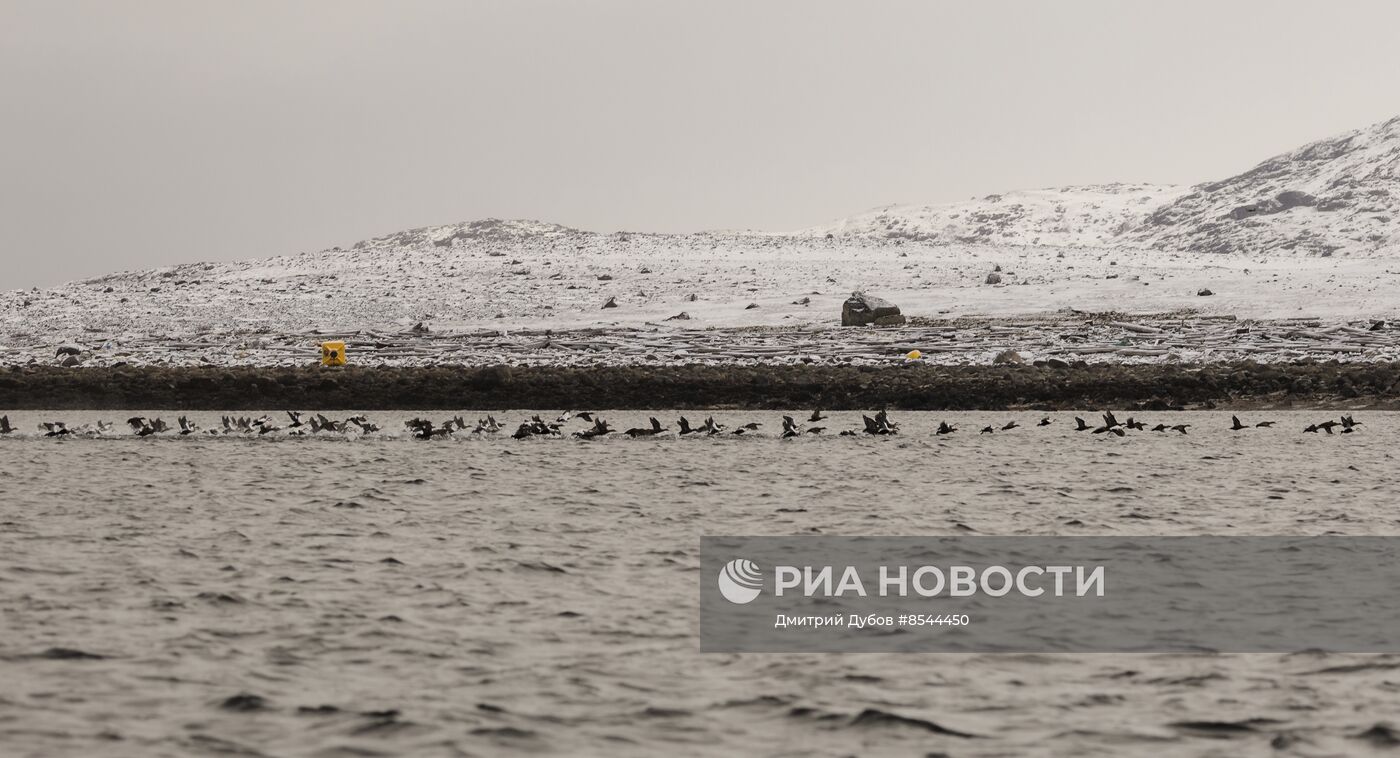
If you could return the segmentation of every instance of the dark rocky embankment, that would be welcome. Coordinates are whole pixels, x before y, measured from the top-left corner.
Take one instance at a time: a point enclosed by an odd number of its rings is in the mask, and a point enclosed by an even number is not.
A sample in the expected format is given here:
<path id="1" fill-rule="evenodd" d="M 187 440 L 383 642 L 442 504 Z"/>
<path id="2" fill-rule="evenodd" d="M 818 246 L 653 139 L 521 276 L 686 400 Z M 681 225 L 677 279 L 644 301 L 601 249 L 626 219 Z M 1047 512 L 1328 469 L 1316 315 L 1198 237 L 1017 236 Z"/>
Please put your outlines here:
<path id="1" fill-rule="evenodd" d="M 346 409 L 667 408 L 787 408 L 864 409 L 882 407 L 917 410 L 1128 408 L 1299 407 L 1400 408 L 1400 363 L 1319 363 L 1291 364 L 1226 363 L 1193 365 L 950 366 L 922 365 L 904 367 L 706 366 L 561 368 L 535 367 L 323 368 L 211 367 L 183 368 L 141 367 L 72 368 L 31 366 L 0 370 L 0 409 L 164 409 L 179 410 Z"/>

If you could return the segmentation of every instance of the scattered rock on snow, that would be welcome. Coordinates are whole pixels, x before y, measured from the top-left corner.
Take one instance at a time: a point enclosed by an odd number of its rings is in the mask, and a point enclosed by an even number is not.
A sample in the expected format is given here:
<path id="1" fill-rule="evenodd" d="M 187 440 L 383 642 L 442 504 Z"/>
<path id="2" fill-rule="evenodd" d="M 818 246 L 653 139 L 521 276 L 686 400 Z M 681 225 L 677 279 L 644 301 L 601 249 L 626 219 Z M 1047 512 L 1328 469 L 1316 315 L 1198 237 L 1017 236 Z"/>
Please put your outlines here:
<path id="1" fill-rule="evenodd" d="M 1197 295 L 1203 297 L 1207 296 L 1211 296 L 1214 294 L 1210 289 L 1206 288 L 1202 288 L 1198 290 Z"/>
<path id="2" fill-rule="evenodd" d="M 618 306 L 615 300 L 615 297 L 609 297 L 605 303 L 603 304 L 602 309 L 617 308 Z"/>
<path id="3" fill-rule="evenodd" d="M 984 283 L 990 285 L 1000 284 L 1002 282 L 1002 278 L 1001 274 L 994 271 L 987 274 Z"/>
<path id="4" fill-rule="evenodd" d="M 1025 365 L 1025 359 L 1016 350 L 1005 350 L 996 354 L 993 360 L 993 364 L 1000 365 Z"/>
<path id="5" fill-rule="evenodd" d="M 842 326 L 857 326 L 875 323 L 882 318 L 894 316 L 901 317 L 896 323 L 904 323 L 898 306 L 884 299 L 855 292 L 843 303 L 842 314 Z"/>

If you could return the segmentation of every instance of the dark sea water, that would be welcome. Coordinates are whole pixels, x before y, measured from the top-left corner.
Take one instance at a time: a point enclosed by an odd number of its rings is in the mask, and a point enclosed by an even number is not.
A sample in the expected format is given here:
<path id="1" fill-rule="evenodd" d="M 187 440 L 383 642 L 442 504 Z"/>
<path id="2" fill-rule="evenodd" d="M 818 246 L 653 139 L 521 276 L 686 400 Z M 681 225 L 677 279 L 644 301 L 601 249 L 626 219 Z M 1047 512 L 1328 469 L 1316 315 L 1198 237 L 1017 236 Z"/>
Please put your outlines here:
<path id="1" fill-rule="evenodd" d="M 34 429 L 39 420 L 122 420 L 134 413 L 9 413 L 21 433 L 0 439 L 0 755 L 462 756 L 513 753 L 593 755 L 1357 755 L 1394 753 L 1400 738 L 1387 724 L 1400 716 L 1400 655 L 932 655 L 700 654 L 696 594 L 700 535 L 1400 534 L 1396 460 L 1400 415 L 1358 412 L 1359 433 L 1327 436 L 1300 432 L 1329 413 L 1250 413 L 1245 421 L 1276 419 L 1276 428 L 1230 432 L 1228 413 L 1144 414 L 1149 422 L 1191 423 L 1190 434 L 1135 432 L 1124 438 L 1073 432 L 1069 413 L 1038 429 L 1039 413 L 894 414 L 902 434 L 889 438 L 829 436 L 859 422 L 858 414 L 832 414 L 826 436 L 776 440 L 780 413 L 717 412 L 722 422 L 763 421 L 765 437 L 512 440 L 505 435 L 421 442 L 403 437 L 402 414 L 369 414 L 393 434 L 364 438 L 203 436 L 136 439 L 123 426 L 101 439 L 44 439 Z M 616 428 L 643 425 L 645 412 L 606 414 Z M 1015 418 L 1026 428 L 980 436 L 976 430 Z M 948 438 L 931 435 L 939 419 L 961 428 Z M 496 413 L 511 429 L 523 413 Z M 194 414 L 202 425 L 216 425 L 217 414 Z"/>

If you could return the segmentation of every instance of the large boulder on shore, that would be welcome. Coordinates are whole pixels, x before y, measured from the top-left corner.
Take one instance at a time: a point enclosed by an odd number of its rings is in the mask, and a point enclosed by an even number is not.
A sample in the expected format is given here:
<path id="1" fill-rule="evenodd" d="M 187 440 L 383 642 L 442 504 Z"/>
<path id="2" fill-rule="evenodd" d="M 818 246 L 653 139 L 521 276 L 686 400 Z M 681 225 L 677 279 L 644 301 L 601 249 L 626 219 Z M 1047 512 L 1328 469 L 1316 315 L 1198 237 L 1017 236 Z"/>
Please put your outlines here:
<path id="1" fill-rule="evenodd" d="M 857 326 L 870 324 L 885 325 L 896 325 L 905 323 L 905 319 L 896 305 L 884 299 L 855 292 L 844 302 L 842 310 L 842 326 Z"/>

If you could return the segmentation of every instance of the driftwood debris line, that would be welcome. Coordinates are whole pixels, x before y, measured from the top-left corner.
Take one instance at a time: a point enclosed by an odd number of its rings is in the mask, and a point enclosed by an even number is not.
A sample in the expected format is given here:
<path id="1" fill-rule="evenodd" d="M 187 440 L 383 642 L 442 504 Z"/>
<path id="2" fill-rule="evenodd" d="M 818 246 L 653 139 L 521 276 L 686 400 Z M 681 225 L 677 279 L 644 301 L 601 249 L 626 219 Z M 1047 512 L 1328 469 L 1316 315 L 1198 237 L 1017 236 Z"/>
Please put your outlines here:
<path id="1" fill-rule="evenodd" d="M 985 363 L 1004 351 L 1015 351 L 1030 359 L 1053 357 L 1068 360 L 1148 362 L 1236 359 L 1291 361 L 1302 359 L 1400 360 L 1400 330 L 1384 324 L 1368 327 L 1306 319 L 1249 322 L 1228 318 L 1198 317 L 1142 321 L 955 322 L 887 329 L 825 327 L 706 329 L 658 327 L 555 331 L 536 329 L 398 333 L 367 329 L 335 333 L 314 331 L 292 334 L 240 332 L 169 336 L 120 336 L 93 334 L 49 344 L 0 344 L 0 365 L 54 362 L 56 344 L 77 344 L 85 365 L 296 365 L 315 360 L 320 340 L 344 339 L 352 362 L 359 365 L 560 365 L 673 364 L 846 363 L 878 365 L 901 359 L 910 350 L 920 350 L 931 363 Z"/>

